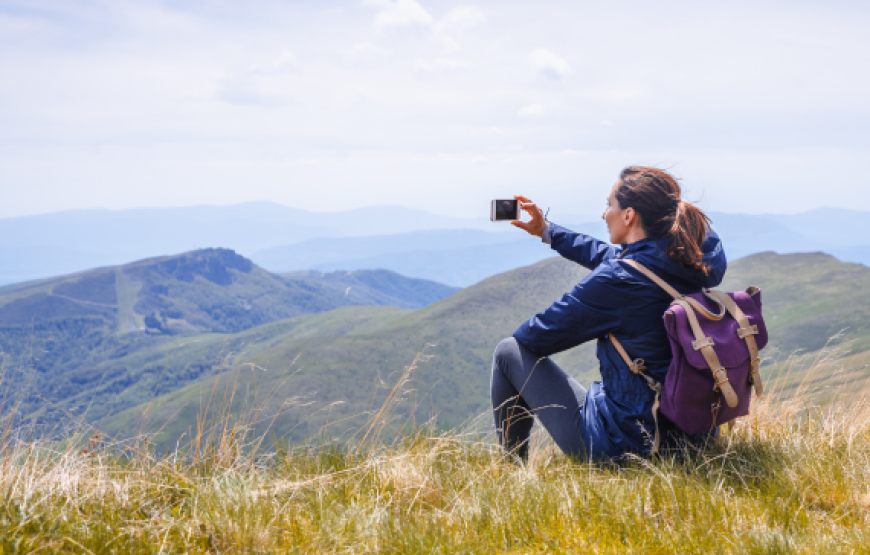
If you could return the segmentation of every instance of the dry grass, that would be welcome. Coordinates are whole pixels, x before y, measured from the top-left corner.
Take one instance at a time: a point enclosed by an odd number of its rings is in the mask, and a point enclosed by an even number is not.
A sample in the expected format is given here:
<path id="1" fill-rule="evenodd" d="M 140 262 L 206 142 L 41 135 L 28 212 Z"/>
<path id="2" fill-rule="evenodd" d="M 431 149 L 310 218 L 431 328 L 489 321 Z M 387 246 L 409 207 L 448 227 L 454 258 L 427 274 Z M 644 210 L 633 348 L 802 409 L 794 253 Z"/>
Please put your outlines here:
<path id="1" fill-rule="evenodd" d="M 504 457 L 476 422 L 446 433 L 420 426 L 387 443 L 380 436 L 411 372 L 405 373 L 385 409 L 362 428 L 356 442 L 325 441 L 257 451 L 261 441 L 245 439 L 243 422 L 230 425 L 226 413 L 201 418 L 194 441 L 166 456 L 153 456 L 146 441 L 106 444 L 97 435 L 85 445 L 70 439 L 62 444 L 22 440 L 9 425 L 0 460 L 0 549 L 5 552 L 141 553 L 184 552 L 238 553 L 283 552 L 529 553 L 548 552 L 720 553 L 870 552 L 870 403 L 855 394 L 825 406 L 813 406 L 812 384 L 836 362 L 831 358 L 805 361 L 796 358 L 784 364 L 811 364 L 814 369 L 796 387 L 784 372 L 781 383 L 800 394 L 778 395 L 772 383 L 770 395 L 707 452 L 687 452 L 665 458 L 630 460 L 620 466 L 571 460 L 557 453 L 544 434 L 537 432 L 528 465 Z M 864 384 L 839 382 L 843 392 L 861 391 Z"/>

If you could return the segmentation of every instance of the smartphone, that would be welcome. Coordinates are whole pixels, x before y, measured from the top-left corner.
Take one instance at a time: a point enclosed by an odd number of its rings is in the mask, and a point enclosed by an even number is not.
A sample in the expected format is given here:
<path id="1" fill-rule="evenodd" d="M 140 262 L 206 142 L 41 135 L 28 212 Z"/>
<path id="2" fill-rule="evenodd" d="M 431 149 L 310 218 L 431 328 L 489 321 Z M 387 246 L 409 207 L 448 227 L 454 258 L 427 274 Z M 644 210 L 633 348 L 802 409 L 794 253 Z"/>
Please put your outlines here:
<path id="1" fill-rule="evenodd" d="M 519 201 L 515 199 L 495 199 L 491 201 L 491 210 L 490 217 L 491 221 L 505 221 L 520 220 L 520 210 Z"/>

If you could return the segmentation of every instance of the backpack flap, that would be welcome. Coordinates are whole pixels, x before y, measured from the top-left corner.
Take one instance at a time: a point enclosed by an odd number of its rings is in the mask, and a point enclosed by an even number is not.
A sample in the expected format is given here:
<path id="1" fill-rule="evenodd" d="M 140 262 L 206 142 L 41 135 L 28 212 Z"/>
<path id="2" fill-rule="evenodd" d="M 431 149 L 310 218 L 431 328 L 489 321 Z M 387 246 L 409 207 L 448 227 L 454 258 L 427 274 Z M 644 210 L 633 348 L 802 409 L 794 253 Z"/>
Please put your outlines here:
<path id="1" fill-rule="evenodd" d="M 698 313 L 698 322 L 706 337 L 710 338 L 719 361 L 726 368 L 733 368 L 744 364 L 750 356 L 749 349 L 743 336 L 741 325 L 729 315 L 719 320 L 711 320 Z M 698 369 L 709 369 L 709 364 L 700 350 L 696 350 L 694 346 L 696 339 L 683 306 L 674 303 L 665 313 L 664 323 L 673 345 L 678 344 L 684 352 L 673 355 L 682 354 L 691 365 Z M 762 349 L 768 343 L 768 333 L 761 314 L 761 290 L 756 287 L 751 287 L 744 291 L 728 294 L 745 315 L 753 333 L 758 349 Z M 688 295 L 713 313 L 719 312 L 719 306 L 704 293 Z"/>

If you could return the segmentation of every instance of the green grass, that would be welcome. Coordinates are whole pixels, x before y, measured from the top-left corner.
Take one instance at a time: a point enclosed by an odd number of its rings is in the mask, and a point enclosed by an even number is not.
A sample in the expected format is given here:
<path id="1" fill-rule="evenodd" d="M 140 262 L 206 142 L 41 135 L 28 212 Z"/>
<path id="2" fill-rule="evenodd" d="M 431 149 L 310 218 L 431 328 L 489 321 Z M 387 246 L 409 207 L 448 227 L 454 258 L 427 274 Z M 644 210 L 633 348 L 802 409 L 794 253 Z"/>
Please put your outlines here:
<path id="1" fill-rule="evenodd" d="M 413 364 L 405 369 L 380 411 L 358 426 L 358 433 L 345 442 L 323 438 L 290 445 L 269 445 L 268 436 L 246 435 L 261 416 L 254 407 L 239 421 L 227 409 L 236 389 L 212 390 L 197 416 L 189 439 L 163 456 L 155 456 L 146 437 L 119 444 L 79 430 L 62 444 L 14 440 L 27 435 L 8 421 L 0 454 L 0 546 L 2 552 L 137 553 L 323 553 L 550 553 L 867 553 L 870 545 L 870 406 L 851 386 L 838 402 L 819 406 L 805 388 L 787 399 L 775 393 L 782 383 L 768 384 L 774 394 L 754 404 L 754 411 L 703 452 L 687 451 L 649 460 L 633 459 L 619 465 L 572 460 L 558 453 L 542 432 L 536 432 L 529 462 L 524 465 L 501 453 L 492 443 L 485 416 L 448 431 L 438 431 L 431 423 L 418 425 L 395 410 L 408 395 Z M 808 382 L 827 371 L 827 360 L 807 370 Z M 395 441 L 383 441 L 390 428 L 397 432 Z"/>

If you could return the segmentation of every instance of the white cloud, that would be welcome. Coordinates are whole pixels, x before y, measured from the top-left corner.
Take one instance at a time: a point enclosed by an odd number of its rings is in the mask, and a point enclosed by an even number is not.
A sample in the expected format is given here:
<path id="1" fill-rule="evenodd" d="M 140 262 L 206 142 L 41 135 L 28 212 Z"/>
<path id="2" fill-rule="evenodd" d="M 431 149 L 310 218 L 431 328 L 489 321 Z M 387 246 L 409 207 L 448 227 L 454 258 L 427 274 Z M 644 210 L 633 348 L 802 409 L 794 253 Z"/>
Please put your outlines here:
<path id="1" fill-rule="evenodd" d="M 445 71 L 453 71 L 471 68 L 471 65 L 468 61 L 461 60 L 440 58 L 430 61 L 420 59 L 416 60 L 413 65 L 413 70 L 419 72 L 431 73 Z"/>
<path id="2" fill-rule="evenodd" d="M 38 1 L 39 10 L 0 10 L 0 183 L 8 184 L 0 216 L 74 208 L 215 203 L 268 200 L 317 209 L 392 203 L 427 206 L 434 186 L 465 200 L 456 207 L 470 214 L 509 184 L 528 183 L 546 173 L 541 195 L 571 201 L 585 182 L 598 187 L 627 163 L 676 161 L 689 187 L 703 182 L 710 209 L 747 211 L 739 192 L 752 191 L 755 211 L 792 212 L 836 202 L 870 210 L 870 190 L 849 177 L 849 169 L 870 155 L 866 130 L 870 76 L 858 71 L 870 46 L 870 4 L 843 2 L 772 6 L 747 1 L 663 13 L 638 0 L 625 3 L 396 0 L 354 0 L 340 13 L 321 2 L 183 3 L 128 0 Z M 436 167 L 432 160 L 440 152 L 456 152 L 459 160 Z M 479 153 L 489 158 L 489 164 L 470 163 Z M 559 154 L 565 148 L 586 154 Z"/>
<path id="3" fill-rule="evenodd" d="M 247 69 L 225 76 L 220 83 L 218 90 L 218 97 L 225 102 L 242 105 L 257 105 L 267 107 L 281 106 L 290 102 L 290 93 L 293 89 L 289 74 L 295 72 L 300 66 L 297 56 L 293 52 L 285 51 L 274 57 L 252 62 Z"/>
<path id="4" fill-rule="evenodd" d="M 374 7 L 379 9 L 374 21 L 375 27 L 408 27 L 417 25 L 428 26 L 433 24 L 434 19 L 419 3 L 414 0 L 397 0 L 394 2 L 387 0 L 364 0 L 363 5 Z"/>
<path id="5" fill-rule="evenodd" d="M 460 6 L 453 9 L 444 16 L 436 25 L 436 30 L 440 32 L 447 32 L 453 29 L 474 27 L 485 22 L 485 16 L 483 10 L 477 6 L 473 5 L 467 6 Z"/>
<path id="6" fill-rule="evenodd" d="M 389 56 L 391 52 L 367 42 L 364 42 L 353 45 L 351 52 L 351 56 L 356 59 L 368 59 Z"/>
<path id="7" fill-rule="evenodd" d="M 459 51 L 462 49 L 458 42 L 450 36 L 442 34 L 436 35 L 440 44 L 443 52 L 447 54 L 451 54 Z"/>
<path id="8" fill-rule="evenodd" d="M 495 136 L 502 135 L 505 131 L 501 128 L 497 126 L 491 126 L 487 128 L 475 129 L 472 133 L 473 135 L 478 136 L 488 136 L 486 135 Z"/>
<path id="9" fill-rule="evenodd" d="M 251 70 L 255 72 L 262 73 L 293 71 L 300 67 L 299 61 L 296 55 L 291 52 L 286 51 L 281 53 L 276 57 L 270 60 L 265 61 L 252 64 Z"/>
<path id="10" fill-rule="evenodd" d="M 242 105 L 253 105 L 265 107 L 273 107 L 285 105 L 290 101 L 289 89 L 280 82 L 261 75 L 247 74 L 228 78 L 222 81 L 218 90 L 218 98 L 231 104 Z"/>
<path id="11" fill-rule="evenodd" d="M 534 103 L 520 109 L 517 114 L 521 117 L 540 117 L 545 115 L 545 108 L 540 104 Z"/>
<path id="12" fill-rule="evenodd" d="M 557 80 L 561 80 L 571 74 L 571 69 L 567 61 L 550 51 L 542 48 L 539 48 L 532 51 L 528 56 L 528 62 L 537 72 L 546 77 Z"/>

